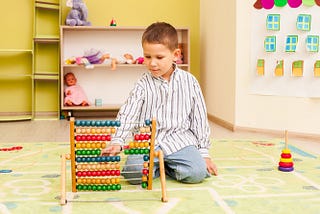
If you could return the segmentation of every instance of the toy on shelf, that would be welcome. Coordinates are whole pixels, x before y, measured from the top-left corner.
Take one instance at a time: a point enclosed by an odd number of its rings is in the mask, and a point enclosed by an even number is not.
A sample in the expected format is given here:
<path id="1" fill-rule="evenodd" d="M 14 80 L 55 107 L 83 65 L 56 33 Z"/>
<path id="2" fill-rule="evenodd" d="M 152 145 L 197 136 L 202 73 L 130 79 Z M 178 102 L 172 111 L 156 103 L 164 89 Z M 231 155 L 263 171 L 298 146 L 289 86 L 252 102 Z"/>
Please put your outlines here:
<path id="1" fill-rule="evenodd" d="M 281 156 L 278 168 L 279 171 L 288 172 L 290 172 L 294 170 L 293 164 L 294 165 L 292 158 L 291 152 L 289 148 L 288 150 L 288 132 L 286 129 L 285 134 L 285 149 L 282 150 Z"/>
<path id="2" fill-rule="evenodd" d="M 85 4 L 82 0 L 67 0 L 66 5 L 71 8 L 72 8 L 70 12 L 68 14 L 65 21 L 66 25 L 73 26 L 90 26 L 91 24 L 91 22 L 87 21 L 88 14 L 88 10 Z"/>
<path id="3" fill-rule="evenodd" d="M 118 57 L 114 57 L 112 56 L 108 53 L 103 53 L 103 51 L 92 48 L 93 49 L 87 50 L 85 51 L 83 56 L 71 57 L 65 60 L 65 64 L 69 65 L 72 64 L 82 65 L 86 67 L 85 68 L 89 69 L 93 69 L 95 64 L 102 64 L 109 65 L 111 66 L 111 70 L 116 70 L 117 66 L 117 64 L 143 64 L 144 62 L 144 58 L 139 56 L 136 60 L 131 53 L 126 53 Z"/>
<path id="4" fill-rule="evenodd" d="M 116 21 L 113 17 L 112 20 L 110 22 L 110 26 L 117 26 Z"/>
<path id="5" fill-rule="evenodd" d="M 88 106 L 89 104 L 88 100 L 84 91 L 81 86 L 77 84 L 77 80 L 74 74 L 70 72 L 64 75 L 64 81 L 66 85 L 65 89 L 64 90 L 65 97 L 64 100 L 64 105 L 69 106 Z"/>

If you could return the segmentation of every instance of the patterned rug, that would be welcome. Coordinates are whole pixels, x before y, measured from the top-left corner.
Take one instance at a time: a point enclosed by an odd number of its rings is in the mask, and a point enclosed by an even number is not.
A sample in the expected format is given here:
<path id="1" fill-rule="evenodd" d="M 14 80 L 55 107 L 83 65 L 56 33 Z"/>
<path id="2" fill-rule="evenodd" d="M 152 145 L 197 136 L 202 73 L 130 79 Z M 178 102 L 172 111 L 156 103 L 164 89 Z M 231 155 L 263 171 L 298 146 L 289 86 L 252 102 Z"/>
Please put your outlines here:
<path id="1" fill-rule="evenodd" d="M 0 143 L 0 214 L 55 213 L 108 213 L 117 214 L 172 213 L 176 214 L 197 213 L 205 214 L 222 213 L 320 213 L 320 158 L 297 147 L 289 146 L 294 164 L 294 172 L 284 172 L 277 170 L 284 143 L 277 139 L 267 140 L 243 140 L 221 139 L 213 141 L 211 154 L 219 169 L 219 176 L 209 178 L 199 184 L 182 184 L 167 178 L 167 193 L 169 200 L 166 204 L 161 201 L 161 191 L 159 179 L 154 179 L 153 190 L 146 190 L 138 186 L 132 186 L 116 192 L 89 192 L 71 193 L 70 162 L 67 163 L 67 204 L 60 207 L 60 154 L 69 153 L 69 143 Z"/>

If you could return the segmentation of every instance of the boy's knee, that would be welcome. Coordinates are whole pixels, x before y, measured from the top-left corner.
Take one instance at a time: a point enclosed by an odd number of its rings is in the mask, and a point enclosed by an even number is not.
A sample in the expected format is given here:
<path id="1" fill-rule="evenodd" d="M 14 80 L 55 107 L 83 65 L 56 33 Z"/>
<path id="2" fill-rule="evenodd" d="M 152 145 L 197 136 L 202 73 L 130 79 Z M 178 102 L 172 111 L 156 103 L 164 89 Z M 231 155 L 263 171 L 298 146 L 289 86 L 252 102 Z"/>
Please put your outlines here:
<path id="1" fill-rule="evenodd" d="M 181 168 L 181 170 L 178 170 L 177 168 L 176 175 L 176 179 L 181 182 L 184 183 L 188 183 L 193 184 L 202 182 L 206 177 L 207 175 L 206 168 L 205 170 L 200 168 L 191 168 L 187 167 L 189 168 Z"/>

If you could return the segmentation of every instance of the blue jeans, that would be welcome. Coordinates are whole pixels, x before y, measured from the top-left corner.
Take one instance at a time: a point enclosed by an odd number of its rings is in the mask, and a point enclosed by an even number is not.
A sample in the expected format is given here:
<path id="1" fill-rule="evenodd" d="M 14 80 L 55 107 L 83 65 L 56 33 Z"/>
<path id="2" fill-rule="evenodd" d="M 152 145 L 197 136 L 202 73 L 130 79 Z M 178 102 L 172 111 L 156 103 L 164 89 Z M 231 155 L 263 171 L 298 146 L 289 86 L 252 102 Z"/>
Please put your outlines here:
<path id="1" fill-rule="evenodd" d="M 207 170 L 205 160 L 200 154 L 198 150 L 195 146 L 188 146 L 179 151 L 164 157 L 165 169 L 166 175 L 167 175 L 176 180 L 183 183 L 199 183 L 207 177 L 211 177 Z M 123 169 L 123 176 L 132 184 L 140 184 L 142 175 L 143 163 L 143 155 L 128 155 L 125 165 Z M 153 177 L 156 178 L 160 176 L 159 165 L 159 161 L 155 157 L 154 162 Z"/>

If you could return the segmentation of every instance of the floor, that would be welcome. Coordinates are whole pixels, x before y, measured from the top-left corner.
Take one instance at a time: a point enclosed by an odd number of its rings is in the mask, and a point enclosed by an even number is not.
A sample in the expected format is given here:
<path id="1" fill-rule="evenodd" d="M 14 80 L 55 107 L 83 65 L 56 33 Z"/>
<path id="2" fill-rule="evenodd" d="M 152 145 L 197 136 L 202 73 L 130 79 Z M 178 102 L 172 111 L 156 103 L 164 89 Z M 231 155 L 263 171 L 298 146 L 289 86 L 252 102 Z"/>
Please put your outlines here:
<path id="1" fill-rule="evenodd" d="M 4 122 L 0 122 L 0 143 L 5 142 L 69 142 L 69 120 L 36 120 L 34 121 L 26 121 Z M 212 133 L 212 137 L 216 139 L 263 139 L 280 138 L 284 138 L 284 136 L 279 136 L 268 134 L 255 132 L 241 131 L 237 131 L 233 132 L 218 125 L 210 122 Z M 289 132 L 289 143 L 300 147 L 316 155 L 320 155 L 320 140 L 311 139 L 291 138 Z"/>

